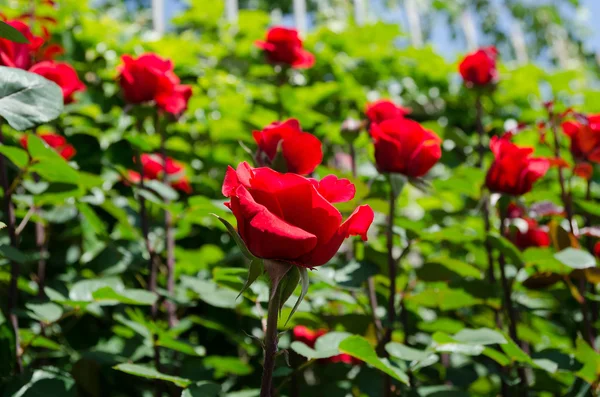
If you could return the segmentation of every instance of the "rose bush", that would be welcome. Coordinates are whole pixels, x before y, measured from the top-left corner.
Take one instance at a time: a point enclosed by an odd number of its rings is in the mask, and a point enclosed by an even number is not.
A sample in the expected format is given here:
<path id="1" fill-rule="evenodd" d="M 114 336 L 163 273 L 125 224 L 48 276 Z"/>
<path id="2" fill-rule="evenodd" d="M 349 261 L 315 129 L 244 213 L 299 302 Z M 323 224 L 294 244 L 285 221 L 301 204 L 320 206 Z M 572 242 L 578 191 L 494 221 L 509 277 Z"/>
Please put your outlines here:
<path id="1" fill-rule="evenodd" d="M 565 53 L 550 52 L 548 35 L 527 30 L 527 54 L 533 61 L 515 60 L 506 38 L 489 32 L 480 39 L 498 45 L 498 55 L 487 49 L 460 65 L 464 53 L 441 56 L 434 45 L 411 47 L 399 24 L 371 21 L 360 26 L 325 7 L 310 12 L 310 29 L 300 37 L 294 29 L 272 29 L 264 1 L 240 10 L 237 24 L 225 17 L 224 2 L 190 1 L 161 35 L 151 29 L 147 11 L 132 2 L 44 1 L 11 2 L 1 11 L 7 21 L 18 21 L 30 44 L 0 41 L 0 199 L 0 390 L 1 395 L 88 396 L 258 396 L 351 395 L 381 396 L 430 395 L 520 396 L 525 395 L 593 396 L 597 382 L 598 187 L 593 118 L 600 111 L 594 57 L 569 58 L 584 46 L 568 45 Z M 540 6 L 519 2 L 528 17 L 520 22 L 535 24 L 552 14 L 552 30 L 565 15 L 553 3 Z M 579 27 L 572 18 L 563 26 L 569 44 Z M 69 72 L 34 73 L 59 64 L 70 65 Z M 456 11 L 453 2 L 437 2 L 436 10 Z M 478 6 L 476 24 L 487 15 L 485 2 Z M 284 2 L 282 25 L 292 23 Z M 571 137 L 560 127 L 574 122 Z M 545 62 L 534 60 L 541 44 Z M 272 387 L 263 387 L 263 372 Z"/>

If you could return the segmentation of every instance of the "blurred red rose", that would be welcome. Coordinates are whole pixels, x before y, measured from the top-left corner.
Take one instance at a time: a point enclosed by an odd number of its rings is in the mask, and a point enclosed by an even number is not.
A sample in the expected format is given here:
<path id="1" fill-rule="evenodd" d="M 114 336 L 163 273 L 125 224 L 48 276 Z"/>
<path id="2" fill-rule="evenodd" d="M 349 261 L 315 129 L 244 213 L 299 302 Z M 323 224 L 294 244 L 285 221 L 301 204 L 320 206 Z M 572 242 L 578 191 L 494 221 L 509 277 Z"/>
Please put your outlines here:
<path id="1" fill-rule="evenodd" d="M 302 41 L 299 37 L 297 30 L 283 27 L 273 27 L 267 32 L 267 36 L 265 41 L 260 40 L 255 42 L 255 45 L 264 51 L 269 62 L 275 64 L 282 64 L 291 66 L 293 68 L 309 68 L 313 66 L 315 62 L 315 58 L 313 54 L 303 49 Z"/>
<path id="2" fill-rule="evenodd" d="M 527 231 L 523 232 L 516 228 L 509 234 L 509 238 L 519 249 L 524 250 L 531 247 L 545 247 L 550 246 L 550 236 L 547 230 L 539 226 L 537 222 L 533 219 L 527 218 L 523 218 L 527 223 L 528 227 Z"/>
<path id="3" fill-rule="evenodd" d="M 570 147 L 572 155 L 576 162 L 591 162 L 600 163 L 600 114 L 588 116 L 588 125 L 575 121 L 567 121 L 562 124 L 562 128 L 565 134 L 569 136 L 571 143 Z"/>
<path id="4" fill-rule="evenodd" d="M 600 258 L 600 242 L 597 242 L 594 246 L 594 255 L 598 258 Z"/>
<path id="5" fill-rule="evenodd" d="M 496 60 L 497 56 L 497 51 L 495 47 L 491 46 L 491 47 L 482 48 L 474 52 L 467 55 L 462 61 L 459 66 L 459 71 L 463 79 L 468 85 L 475 86 L 484 86 L 495 82 L 497 78 Z"/>
<path id="6" fill-rule="evenodd" d="M 512 134 L 507 134 L 502 137 L 492 137 L 490 147 L 495 157 L 495 159 L 487 173 L 486 180 L 486 185 L 492 192 L 503 193 L 516 196 L 525 194 L 531 190 L 534 182 L 545 175 L 550 166 L 550 162 L 544 158 L 532 158 L 533 148 L 521 147 L 514 144 L 510 141 Z"/>
<path id="7" fill-rule="evenodd" d="M 273 122 L 261 131 L 254 131 L 253 136 L 258 146 L 257 159 L 260 165 L 274 165 L 273 162 L 278 154 L 278 150 L 281 145 L 281 154 L 285 163 L 285 169 L 278 169 L 278 171 L 285 171 L 304 175 L 312 173 L 321 162 L 323 157 L 322 145 L 318 138 L 311 134 L 301 130 L 299 122 L 295 119 L 290 119 L 283 122 Z"/>
<path id="8" fill-rule="evenodd" d="M 354 196 L 355 187 L 350 183 L 331 176 L 319 182 L 291 173 L 281 174 L 269 168 L 251 168 L 245 161 L 235 169 L 228 167 L 222 189 L 223 195 L 232 199 L 226 205 L 231 209 L 237 220 L 239 234 L 251 252 L 256 256 L 261 258 L 289 262 L 299 266 L 311 268 L 325 264 L 335 255 L 345 238 L 354 235 L 360 235 L 365 242 L 367 238 L 366 233 L 373 220 L 374 212 L 368 205 L 359 206 L 346 221 L 342 223 L 342 215 L 331 203 L 346 201 Z"/>
<path id="9" fill-rule="evenodd" d="M 40 75 L 54 82 L 61 87 L 65 104 L 74 102 L 73 95 L 76 92 L 85 90 L 85 85 L 80 80 L 76 72 L 72 66 L 66 63 L 49 61 L 45 61 L 33 65 L 29 71 Z"/>
<path id="10" fill-rule="evenodd" d="M 425 129 L 415 121 L 401 118 L 387 120 L 379 124 L 375 123 L 371 125 L 370 132 L 374 142 L 377 167 L 380 172 L 400 173 L 410 177 L 420 177 L 426 174 L 441 157 L 441 139 L 432 131 Z"/>
<path id="11" fill-rule="evenodd" d="M 20 32 L 21 32 L 29 42 L 24 44 L 13 42 L 6 39 L 0 38 L 0 65 L 17 68 L 28 70 L 30 68 L 34 60 L 34 56 L 43 44 L 43 38 L 33 35 L 27 24 L 18 20 L 10 20 L 5 22 Z"/>
<path id="12" fill-rule="evenodd" d="M 300 326 L 295 326 L 293 330 L 294 340 L 301 342 L 314 349 L 317 339 L 323 335 L 327 334 L 327 331 L 322 329 L 316 330 L 312 330 L 304 326 L 298 325 Z M 342 353 L 342 354 L 324 359 L 318 360 L 322 362 L 335 363 L 342 363 L 354 365 L 361 363 L 361 361 L 347 354 Z"/>
<path id="13" fill-rule="evenodd" d="M 75 148 L 68 143 L 65 137 L 57 134 L 49 133 L 42 133 L 38 136 L 44 141 L 67 161 L 71 159 L 76 153 Z M 20 143 L 23 148 L 27 150 L 28 146 L 28 135 L 24 134 L 20 139 Z"/>
<path id="14" fill-rule="evenodd" d="M 167 156 L 163 162 L 163 158 L 161 155 L 153 154 L 142 154 L 141 159 L 144 176 L 144 180 L 162 180 L 165 163 L 166 160 L 166 164 L 167 182 L 175 189 L 189 194 L 193 191 L 190 184 L 185 174 L 185 170 L 184 165 Z M 128 180 L 133 183 L 139 183 L 140 179 L 140 175 L 138 172 L 129 170 Z"/>
<path id="15" fill-rule="evenodd" d="M 122 57 L 123 63 L 119 68 L 119 82 L 125 99 L 128 103 L 138 104 L 154 100 L 159 108 L 169 113 L 176 115 L 180 114 L 187 108 L 187 104 L 192 92 L 190 86 L 180 85 L 180 79 L 175 75 L 173 63 L 153 53 L 147 53 L 136 58 L 126 55 Z"/>
<path id="16" fill-rule="evenodd" d="M 402 118 L 410 113 L 411 109 L 402 107 L 397 105 L 393 102 L 389 100 L 380 100 L 367 104 L 365 112 L 366 115 L 369 120 L 374 123 L 380 123 L 386 120 L 394 119 L 398 118 Z"/>

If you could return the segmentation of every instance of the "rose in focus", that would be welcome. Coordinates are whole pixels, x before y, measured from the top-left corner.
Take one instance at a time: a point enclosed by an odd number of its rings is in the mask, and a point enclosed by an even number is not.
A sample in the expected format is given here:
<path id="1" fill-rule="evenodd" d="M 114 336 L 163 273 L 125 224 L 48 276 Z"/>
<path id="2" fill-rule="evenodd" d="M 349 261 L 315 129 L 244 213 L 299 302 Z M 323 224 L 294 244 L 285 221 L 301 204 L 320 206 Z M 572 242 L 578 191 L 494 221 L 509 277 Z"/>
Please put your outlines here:
<path id="1" fill-rule="evenodd" d="M 257 257 L 267 259 L 292 263 L 299 266 L 312 268 L 325 264 L 335 255 L 344 240 L 352 235 L 360 235 L 363 240 L 367 241 L 367 232 L 374 218 L 373 210 L 367 205 L 359 206 L 346 221 L 342 222 L 342 216 L 332 203 L 350 201 L 355 195 L 355 186 L 347 180 L 330 175 L 319 181 L 291 173 L 282 174 L 268 168 L 252 168 L 244 161 L 235 169 L 228 167 L 222 189 L 223 195 L 231 199 L 226 204 L 236 217 L 239 233 L 249 250 Z"/>

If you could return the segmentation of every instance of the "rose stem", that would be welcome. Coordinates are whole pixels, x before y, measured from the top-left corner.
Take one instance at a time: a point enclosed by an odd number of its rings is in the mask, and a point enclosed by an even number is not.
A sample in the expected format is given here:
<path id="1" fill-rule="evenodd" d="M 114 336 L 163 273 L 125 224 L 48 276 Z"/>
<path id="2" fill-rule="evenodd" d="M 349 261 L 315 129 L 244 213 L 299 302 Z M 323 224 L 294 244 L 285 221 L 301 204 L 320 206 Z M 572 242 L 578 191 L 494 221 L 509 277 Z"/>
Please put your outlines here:
<path id="1" fill-rule="evenodd" d="M 47 247 L 46 228 L 42 222 L 35 222 L 35 238 L 36 246 L 39 252 L 40 257 L 38 261 L 38 269 L 37 273 L 38 283 L 38 297 L 42 298 L 46 297 L 44 289 L 45 287 L 46 269 L 46 260 L 45 258 L 48 252 Z M 33 179 L 37 184 L 40 180 L 38 173 L 33 173 Z M 34 211 L 39 214 L 39 209 L 35 207 Z M 43 322 L 39 322 L 43 330 L 43 326 L 44 328 Z"/>
<path id="2" fill-rule="evenodd" d="M 18 280 L 20 273 L 19 263 L 11 259 L 11 275 L 9 287 L 9 292 L 7 304 L 7 310 L 9 314 L 9 318 L 13 329 L 15 340 L 15 355 L 16 373 L 22 373 L 23 371 L 20 350 L 19 329 L 18 318 L 14 311 L 18 304 Z M 4 198 L 3 202 L 6 221 L 6 226 L 10 239 L 10 243 L 13 248 L 18 248 L 18 243 L 15 231 L 15 217 L 13 204 L 11 198 L 11 194 L 9 187 L 6 165 L 4 156 L 0 154 L 0 173 L 1 183 L 4 193 Z M 4 139 L 2 131 L 2 126 L 0 121 L 0 144 L 4 144 Z"/>
<path id="3" fill-rule="evenodd" d="M 599 311 L 597 302 L 592 300 L 590 303 L 591 317 L 592 324 L 595 324 L 598 320 L 598 311 Z M 592 181 L 591 177 L 587 180 L 586 193 L 585 199 L 590 202 L 592 198 L 591 190 L 592 186 Z M 588 246 L 588 250 L 593 253 L 593 241 L 591 237 L 588 237 L 587 242 Z M 591 216 L 587 215 L 585 225 L 590 228 L 592 221 Z M 590 282 L 589 287 L 591 293 L 595 293 L 595 286 Z M 596 332 L 592 327 L 592 340 L 595 340 Z"/>
<path id="4" fill-rule="evenodd" d="M 260 397 L 273 397 L 272 390 L 273 373 L 275 366 L 275 359 L 277 351 L 278 340 L 277 327 L 280 303 L 280 295 L 277 286 L 272 286 L 271 293 L 272 297 L 270 298 L 268 306 L 267 323 L 264 344 L 264 360 L 262 380 Z M 273 294 L 273 288 L 276 289 Z"/>
<path id="5" fill-rule="evenodd" d="M 495 274 L 495 266 L 494 262 L 493 249 L 487 237 L 491 229 L 490 214 L 490 205 L 488 192 L 484 190 L 482 197 L 482 213 L 483 217 L 485 234 L 484 239 L 484 245 L 486 252 L 488 266 L 487 273 L 488 281 L 492 289 L 496 288 L 497 282 Z M 476 115 L 476 128 L 478 135 L 478 160 L 477 164 L 480 169 L 484 169 L 485 146 L 484 141 L 486 135 L 483 120 L 483 107 L 481 94 L 477 93 L 475 105 Z M 502 319 L 498 310 L 493 309 L 496 328 L 503 329 Z M 509 386 L 503 379 L 501 385 L 501 394 L 505 397 L 509 395 Z M 442 358 L 447 357 L 447 355 L 443 355 Z M 500 370 L 503 370 L 500 365 Z"/>
<path id="6" fill-rule="evenodd" d="M 175 243 L 174 232 L 172 222 L 172 215 L 169 209 L 166 209 L 164 214 L 166 247 L 167 281 L 167 291 L 172 298 L 174 294 L 175 279 L 174 277 L 175 263 L 175 255 L 174 257 Z M 167 171 L 166 134 L 165 129 L 161 128 L 160 121 L 160 117 L 158 113 L 156 113 L 155 120 L 155 130 L 160 133 L 161 139 L 160 147 L 163 160 L 163 169 L 162 182 L 165 184 L 169 184 Z M 175 303 L 167 298 L 165 304 L 167 309 L 168 323 L 170 327 L 174 327 L 178 323 Z M 164 200 L 167 206 L 171 203 L 166 197 Z"/>
<path id="7" fill-rule="evenodd" d="M 579 281 L 579 287 L 581 298 L 581 302 L 580 302 L 583 321 L 583 335 L 585 340 L 589 343 L 591 347 L 595 349 L 595 346 L 592 328 L 590 321 L 589 310 L 585 293 L 587 287 L 585 278 L 581 278 Z M 570 194 L 567 190 L 565 179 L 563 173 L 562 167 L 559 164 L 558 169 L 558 179 L 561 191 L 561 195 L 564 207 L 567 214 L 567 218 L 570 230 L 570 233 L 574 235 L 575 231 L 573 216 L 573 211 L 571 203 Z M 549 113 L 551 129 L 554 141 L 554 155 L 557 160 L 561 160 L 560 146 L 560 142 L 557 129 L 557 117 L 551 109 Z"/>
<path id="8" fill-rule="evenodd" d="M 512 288 L 507 279 L 505 269 L 506 263 L 504 255 L 501 251 L 498 258 L 500 269 L 501 282 L 504 298 L 504 306 L 508 316 L 509 335 L 514 342 L 519 346 L 521 345 L 517 332 L 517 314 L 512 302 Z M 523 367 L 517 367 L 517 371 L 521 382 L 522 392 L 526 395 L 528 386 L 526 374 Z M 504 211 L 501 211 L 500 233 L 503 237 L 506 233 L 506 215 Z"/>
<path id="9" fill-rule="evenodd" d="M 489 197 L 487 192 L 484 192 L 482 199 L 482 209 L 485 233 L 484 244 L 486 250 L 488 266 L 487 273 L 488 280 L 491 285 L 491 288 L 495 288 L 497 282 L 494 270 L 494 265 L 493 250 L 491 245 L 487 238 L 487 236 L 490 231 L 490 220 Z M 479 139 L 478 146 L 478 151 L 479 155 L 478 160 L 478 167 L 483 170 L 484 166 L 485 147 L 484 145 L 485 131 L 483 123 L 483 109 L 481 97 L 481 94 L 477 94 L 475 106 L 476 110 L 476 127 Z M 502 322 L 498 311 L 494 310 L 495 321 L 497 328 L 502 329 Z"/>
<path id="10" fill-rule="evenodd" d="M 388 322 L 383 339 L 380 345 L 381 350 L 385 355 L 385 346 L 389 341 L 390 343 L 396 314 L 395 308 L 396 286 L 397 268 L 397 263 L 393 256 L 393 236 L 394 238 L 393 227 L 395 218 L 396 196 L 391 179 L 391 177 L 388 177 L 389 187 L 390 185 L 389 206 L 389 210 L 387 228 L 387 252 L 389 279 L 390 284 L 389 289 L 389 295 L 387 311 L 388 317 Z M 392 396 L 391 383 L 391 377 L 385 374 L 384 379 L 385 396 Z"/>
<path id="11" fill-rule="evenodd" d="M 375 288 L 374 278 L 372 276 L 367 278 L 367 294 L 369 301 L 373 318 L 373 321 L 377 331 L 378 337 L 377 335 L 379 341 L 383 335 L 381 335 L 383 328 L 382 324 L 376 313 L 377 309 L 377 300 Z M 349 143 L 349 153 L 351 161 L 351 170 L 353 178 L 356 179 L 357 177 L 356 152 L 353 142 Z M 354 256 L 353 249 L 349 252 Z"/>
<path id="12" fill-rule="evenodd" d="M 149 262 L 150 272 L 148 286 L 150 292 L 156 293 L 158 265 L 155 259 L 154 251 L 150 242 L 149 235 L 149 225 L 146 207 L 145 199 L 142 193 L 145 187 L 144 180 L 144 172 L 140 150 L 136 149 L 135 153 L 139 176 L 138 191 L 139 212 L 140 218 L 140 224 L 146 248 L 149 255 Z M 157 343 L 157 336 L 155 333 L 153 337 L 154 362 L 156 370 L 160 372 L 160 350 Z M 158 397 L 162 394 L 162 389 L 160 381 L 155 381 L 155 396 Z M 157 317 L 157 306 L 155 302 L 151 308 L 152 321 L 155 321 Z M 142 133 L 142 120 L 138 120 L 138 132 Z"/>
<path id="13" fill-rule="evenodd" d="M 276 88 L 277 102 L 278 120 L 282 122 L 284 118 L 284 114 L 283 97 L 282 88 L 286 81 L 286 73 L 287 69 L 282 65 L 281 68 L 277 74 L 277 84 Z"/>

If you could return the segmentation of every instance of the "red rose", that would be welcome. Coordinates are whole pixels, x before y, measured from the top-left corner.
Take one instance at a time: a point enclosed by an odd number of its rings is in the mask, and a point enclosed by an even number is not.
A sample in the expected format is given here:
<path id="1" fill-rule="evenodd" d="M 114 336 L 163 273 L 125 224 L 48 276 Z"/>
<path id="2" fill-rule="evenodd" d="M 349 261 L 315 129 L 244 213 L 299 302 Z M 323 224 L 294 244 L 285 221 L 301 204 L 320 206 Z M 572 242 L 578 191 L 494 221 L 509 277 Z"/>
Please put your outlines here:
<path id="1" fill-rule="evenodd" d="M 76 153 L 75 148 L 68 143 L 65 137 L 56 134 L 50 133 L 43 133 L 38 136 L 44 141 L 67 161 L 71 159 Z M 29 135 L 25 134 L 21 137 L 20 142 L 21 145 L 26 151 L 28 147 L 28 136 Z"/>
<path id="2" fill-rule="evenodd" d="M 562 128 L 565 134 L 569 136 L 571 143 L 570 150 L 576 162 L 591 162 L 600 163 L 600 114 L 588 116 L 588 125 L 573 121 L 567 121 L 562 124 Z"/>
<path id="3" fill-rule="evenodd" d="M 593 252 L 594 250 L 594 255 L 598 258 L 600 258 L 600 242 L 597 242 L 594 246 Z"/>
<path id="4" fill-rule="evenodd" d="M 6 23 L 21 32 L 29 42 L 25 44 L 17 43 L 4 39 L 0 38 L 0 65 L 28 70 L 32 64 L 35 55 L 44 42 L 43 38 L 33 35 L 26 23 L 16 20 L 11 21 L 6 21 Z"/>
<path id="5" fill-rule="evenodd" d="M 365 113 L 367 117 L 371 122 L 376 123 L 380 123 L 386 120 L 402 118 L 411 112 L 411 109 L 402 107 L 397 105 L 389 100 L 379 100 L 372 103 L 368 103 L 366 107 Z"/>
<path id="6" fill-rule="evenodd" d="M 293 328 L 293 332 L 294 340 L 301 342 L 312 348 L 314 348 L 317 339 L 322 335 L 326 334 L 326 331 L 322 329 L 318 330 L 312 330 L 304 326 L 298 325 Z"/>
<path id="7" fill-rule="evenodd" d="M 29 71 L 40 75 L 54 82 L 61 87 L 63 94 L 65 104 L 72 103 L 73 101 L 73 94 L 78 91 L 83 91 L 86 87 L 80 80 L 76 72 L 73 67 L 66 63 L 49 61 L 45 61 L 34 65 Z"/>
<path id="8" fill-rule="evenodd" d="M 466 56 L 459 65 L 459 71 L 463 79 L 467 84 L 477 86 L 483 86 L 495 82 L 497 78 L 496 60 L 497 54 L 496 48 L 492 46 L 480 49 Z"/>
<path id="9" fill-rule="evenodd" d="M 415 121 L 401 118 L 387 120 L 379 124 L 375 123 L 371 124 L 370 132 L 374 142 L 377 167 L 380 172 L 400 173 L 410 177 L 420 177 L 426 174 L 441 157 L 441 139 L 433 132 L 424 128 Z"/>
<path id="10" fill-rule="evenodd" d="M 550 236 L 548 231 L 539 226 L 534 219 L 524 218 L 528 225 L 528 231 L 522 232 L 518 229 L 509 235 L 510 239 L 519 249 L 524 250 L 530 247 L 545 247 L 550 246 Z"/>
<path id="11" fill-rule="evenodd" d="M 128 55 L 122 57 L 123 63 L 119 68 L 119 82 L 127 103 L 138 104 L 154 100 L 159 108 L 169 113 L 177 115 L 183 112 L 187 107 L 187 103 L 191 95 L 191 86 L 180 85 L 180 79 L 175 75 L 173 63 L 169 60 L 164 59 L 152 53 L 142 55 L 135 59 Z"/>
<path id="12" fill-rule="evenodd" d="M 276 157 L 281 144 L 281 153 L 286 167 L 285 171 L 304 175 L 312 173 L 321 162 L 323 157 L 322 145 L 318 138 L 311 134 L 301 130 L 298 120 L 294 119 L 290 119 L 283 122 L 273 122 L 261 131 L 254 131 L 253 136 L 258 146 L 257 160 L 262 165 L 270 165 Z"/>
<path id="13" fill-rule="evenodd" d="M 354 196 L 355 187 L 350 183 L 331 175 L 319 182 L 291 173 L 282 174 L 267 168 L 252 168 L 244 161 L 236 170 L 229 166 L 222 188 L 223 195 L 232 199 L 226 205 L 231 209 L 237 220 L 239 234 L 251 252 L 259 258 L 289 262 L 300 266 L 312 268 L 327 263 L 335 254 L 344 240 L 351 235 L 360 235 L 365 242 L 367 238 L 366 233 L 373 220 L 374 212 L 368 205 L 359 206 L 348 219 L 342 223 L 342 215 L 331 203 L 346 201 Z"/>
<path id="14" fill-rule="evenodd" d="M 523 148 L 516 145 L 511 142 L 511 134 L 507 134 L 500 138 L 496 136 L 491 139 L 490 147 L 495 157 L 495 159 L 487 173 L 486 180 L 486 185 L 492 192 L 503 193 L 516 196 L 525 194 L 531 190 L 534 182 L 545 175 L 550 166 L 550 162 L 546 159 L 542 158 L 532 158 L 533 148 Z"/>
<path id="15" fill-rule="evenodd" d="M 189 181 L 185 175 L 185 169 L 183 165 L 169 157 L 166 157 L 166 164 L 167 182 L 175 189 L 190 194 L 192 191 Z M 162 156 L 154 154 L 142 154 L 141 159 L 144 176 L 144 180 L 162 180 L 165 163 Z M 133 183 L 139 183 L 140 179 L 140 174 L 135 171 L 129 171 L 129 180 Z"/>
<path id="16" fill-rule="evenodd" d="M 275 64 L 284 64 L 296 68 L 309 68 L 313 66 L 315 62 L 314 55 L 303 49 L 302 41 L 299 37 L 297 30 L 283 27 L 273 27 L 268 31 L 266 41 L 256 40 L 255 45 L 264 51 L 269 62 Z"/>

